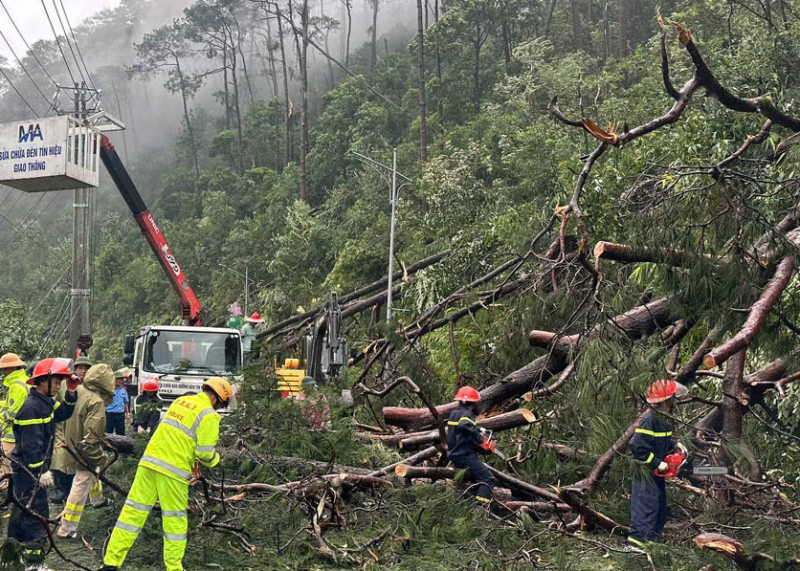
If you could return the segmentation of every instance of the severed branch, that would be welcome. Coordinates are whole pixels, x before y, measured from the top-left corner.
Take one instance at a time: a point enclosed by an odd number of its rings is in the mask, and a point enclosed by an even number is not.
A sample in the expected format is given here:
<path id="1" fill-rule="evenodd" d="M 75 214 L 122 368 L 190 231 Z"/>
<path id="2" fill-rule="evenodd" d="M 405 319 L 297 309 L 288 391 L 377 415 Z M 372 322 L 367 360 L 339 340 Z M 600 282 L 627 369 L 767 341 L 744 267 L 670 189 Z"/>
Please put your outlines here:
<path id="1" fill-rule="evenodd" d="M 752 145 L 757 144 L 761 144 L 767 137 L 773 124 L 772 120 L 768 119 L 764 124 L 758 134 L 748 136 L 738 150 L 720 162 L 714 167 L 717 172 L 737 159 Z"/>
<path id="2" fill-rule="evenodd" d="M 788 285 L 794 272 L 794 258 L 788 255 L 779 264 L 773 277 L 767 285 L 759 299 L 751 307 L 748 317 L 740 331 L 729 340 L 707 354 L 702 361 L 707 369 L 711 369 L 723 363 L 730 357 L 750 344 L 760 329 L 770 311 Z"/>
<path id="3" fill-rule="evenodd" d="M 734 111 L 745 113 L 759 113 L 774 122 L 795 132 L 800 132 L 800 120 L 777 109 L 770 99 L 765 96 L 750 98 L 741 98 L 734 95 L 720 84 L 703 59 L 697 47 L 693 41 L 691 31 L 684 28 L 677 23 L 673 23 L 679 34 L 679 40 L 689 53 L 696 68 L 696 78 L 708 91 L 713 96 L 724 106 Z"/>
<path id="4" fill-rule="evenodd" d="M 664 32 L 661 37 L 660 44 L 662 60 L 662 75 L 665 88 L 670 97 L 676 100 L 680 99 L 680 94 L 671 82 L 669 68 L 669 63 L 666 45 L 666 35 Z"/>
<path id="5" fill-rule="evenodd" d="M 554 96 L 549 103 L 547 107 L 548 111 L 558 120 L 563 123 L 567 125 L 581 128 L 585 129 L 584 124 L 579 120 L 572 120 L 566 117 L 563 113 L 558 106 L 557 101 L 557 96 Z"/>
<path id="6" fill-rule="evenodd" d="M 581 489 L 587 494 L 593 493 L 598 483 L 603 476 L 610 468 L 613 461 L 616 456 L 621 455 L 634 433 L 636 428 L 649 409 L 647 409 L 640 413 L 634 422 L 628 427 L 614 444 L 605 452 L 599 457 L 589 474 L 586 478 L 576 483 L 573 487 Z"/>

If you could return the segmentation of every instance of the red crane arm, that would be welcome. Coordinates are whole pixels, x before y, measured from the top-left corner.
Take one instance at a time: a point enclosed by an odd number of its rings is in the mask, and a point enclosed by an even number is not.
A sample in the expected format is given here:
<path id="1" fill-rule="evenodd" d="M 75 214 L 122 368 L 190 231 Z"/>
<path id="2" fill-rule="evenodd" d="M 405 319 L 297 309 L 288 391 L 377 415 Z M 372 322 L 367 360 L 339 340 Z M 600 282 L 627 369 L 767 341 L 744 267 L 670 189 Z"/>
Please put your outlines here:
<path id="1" fill-rule="evenodd" d="M 158 225 L 135 186 L 113 145 L 104 134 L 101 141 L 100 156 L 105 166 L 155 255 L 162 269 L 170 281 L 180 300 L 182 318 L 191 325 L 202 326 L 201 313 L 202 307 L 189 282 L 178 263 Z"/>

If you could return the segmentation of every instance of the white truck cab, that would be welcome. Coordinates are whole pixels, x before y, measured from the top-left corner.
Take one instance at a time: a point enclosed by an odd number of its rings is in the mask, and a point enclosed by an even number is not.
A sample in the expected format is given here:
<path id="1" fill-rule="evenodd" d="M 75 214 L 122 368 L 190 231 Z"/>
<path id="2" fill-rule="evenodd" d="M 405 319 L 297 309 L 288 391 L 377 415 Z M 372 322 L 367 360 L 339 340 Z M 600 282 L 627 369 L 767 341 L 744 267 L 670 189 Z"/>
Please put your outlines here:
<path id="1" fill-rule="evenodd" d="M 243 377 L 242 373 L 243 353 L 241 332 L 235 329 L 185 326 L 144 326 L 138 335 L 128 335 L 125 339 L 125 352 L 124 363 L 134 370 L 130 383 L 135 389 L 135 394 L 141 394 L 144 383 L 150 379 L 159 381 L 159 395 L 166 407 L 179 397 L 186 394 L 199 393 L 206 379 L 216 376 L 227 378 L 234 388 L 234 395 L 227 408 L 220 411 L 224 414 L 235 409 L 241 396 Z"/>

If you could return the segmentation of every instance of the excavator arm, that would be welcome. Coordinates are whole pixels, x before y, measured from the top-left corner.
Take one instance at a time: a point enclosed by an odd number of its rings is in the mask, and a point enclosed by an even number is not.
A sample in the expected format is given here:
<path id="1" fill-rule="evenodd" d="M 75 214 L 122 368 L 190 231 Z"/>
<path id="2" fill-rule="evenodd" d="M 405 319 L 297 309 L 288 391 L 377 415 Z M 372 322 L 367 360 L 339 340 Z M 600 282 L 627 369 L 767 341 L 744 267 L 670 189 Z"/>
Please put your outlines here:
<path id="1" fill-rule="evenodd" d="M 164 272 L 170 281 L 180 300 L 182 318 L 190 325 L 202 327 L 201 316 L 202 307 L 189 282 L 174 256 L 164 236 L 129 175 L 113 145 L 104 134 L 101 141 L 100 156 L 105 166 L 155 255 Z"/>

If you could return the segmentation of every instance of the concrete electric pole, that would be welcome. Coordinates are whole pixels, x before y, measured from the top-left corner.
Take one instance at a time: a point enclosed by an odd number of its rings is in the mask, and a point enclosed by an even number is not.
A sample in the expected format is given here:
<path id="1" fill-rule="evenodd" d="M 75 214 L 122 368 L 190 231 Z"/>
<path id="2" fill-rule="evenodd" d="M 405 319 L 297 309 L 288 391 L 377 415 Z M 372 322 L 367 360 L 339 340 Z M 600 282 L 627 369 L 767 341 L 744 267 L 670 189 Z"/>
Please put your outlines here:
<path id="1" fill-rule="evenodd" d="M 86 353 L 91 346 L 90 295 L 90 229 L 92 189 L 87 188 L 74 189 L 73 208 L 73 229 L 72 272 L 70 296 L 69 357 L 75 359 L 79 352 Z M 87 105 L 88 93 L 85 83 L 80 86 L 76 83 L 74 87 L 74 112 L 77 119 L 83 121 L 87 119 Z"/>

